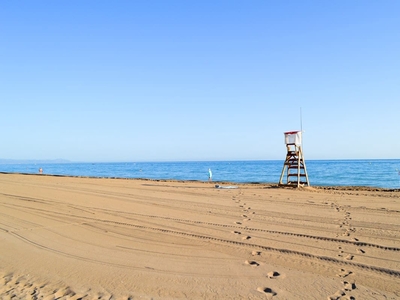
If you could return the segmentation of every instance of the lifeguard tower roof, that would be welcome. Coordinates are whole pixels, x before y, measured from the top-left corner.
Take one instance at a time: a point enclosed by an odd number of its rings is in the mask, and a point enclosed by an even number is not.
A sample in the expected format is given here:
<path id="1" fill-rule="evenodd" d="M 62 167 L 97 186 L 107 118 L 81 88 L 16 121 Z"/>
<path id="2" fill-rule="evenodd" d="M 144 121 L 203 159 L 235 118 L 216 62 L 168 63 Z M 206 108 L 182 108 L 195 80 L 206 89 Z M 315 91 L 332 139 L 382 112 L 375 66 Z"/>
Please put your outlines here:
<path id="1" fill-rule="evenodd" d="M 302 136 L 301 133 L 303 132 L 299 131 L 287 131 L 289 132 L 284 132 L 285 140 L 285 144 L 288 145 L 301 145 Z"/>

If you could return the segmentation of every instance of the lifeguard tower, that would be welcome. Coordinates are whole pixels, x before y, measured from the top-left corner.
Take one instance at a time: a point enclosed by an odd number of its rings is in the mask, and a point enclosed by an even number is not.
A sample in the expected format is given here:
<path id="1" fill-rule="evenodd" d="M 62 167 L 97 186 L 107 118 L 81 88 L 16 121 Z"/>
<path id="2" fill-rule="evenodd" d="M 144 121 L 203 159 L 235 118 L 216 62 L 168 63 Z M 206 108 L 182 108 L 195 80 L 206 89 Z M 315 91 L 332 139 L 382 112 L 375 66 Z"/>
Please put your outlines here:
<path id="1" fill-rule="evenodd" d="M 302 139 L 302 131 L 292 131 L 290 132 L 284 132 L 285 142 L 287 150 L 286 158 L 283 167 L 279 183 L 279 185 L 284 186 L 300 187 L 301 186 L 310 186 L 308 176 L 304 159 L 301 145 Z M 286 182 L 283 182 L 285 176 L 286 178 Z"/>

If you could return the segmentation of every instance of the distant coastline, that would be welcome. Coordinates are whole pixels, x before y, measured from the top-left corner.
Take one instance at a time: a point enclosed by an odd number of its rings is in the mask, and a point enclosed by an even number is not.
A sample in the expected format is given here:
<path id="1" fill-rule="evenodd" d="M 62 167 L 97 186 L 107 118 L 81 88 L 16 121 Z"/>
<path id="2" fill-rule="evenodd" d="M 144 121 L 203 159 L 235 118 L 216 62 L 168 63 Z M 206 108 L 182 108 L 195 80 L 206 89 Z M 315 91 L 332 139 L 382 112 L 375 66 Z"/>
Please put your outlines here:
<path id="1" fill-rule="evenodd" d="M 73 162 L 65 159 L 41 160 L 23 159 L 0 159 L 0 164 L 46 164 L 55 163 L 59 164 L 64 163 L 71 163 Z"/>

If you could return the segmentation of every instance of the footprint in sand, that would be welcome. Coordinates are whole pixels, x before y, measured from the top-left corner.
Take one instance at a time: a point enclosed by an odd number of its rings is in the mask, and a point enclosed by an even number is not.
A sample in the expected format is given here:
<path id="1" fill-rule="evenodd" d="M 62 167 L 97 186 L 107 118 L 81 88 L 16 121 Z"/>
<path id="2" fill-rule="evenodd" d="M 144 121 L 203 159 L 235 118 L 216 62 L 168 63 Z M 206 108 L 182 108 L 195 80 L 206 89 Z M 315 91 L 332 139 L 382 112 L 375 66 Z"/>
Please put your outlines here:
<path id="1" fill-rule="evenodd" d="M 75 295 L 75 293 L 68 287 L 64 287 L 66 288 L 60 289 L 56 292 L 55 292 L 54 296 L 56 299 L 60 298 L 64 296 L 69 296 L 71 297 Z"/>
<path id="2" fill-rule="evenodd" d="M 344 251 L 343 251 L 341 246 L 340 245 L 337 249 L 339 250 L 339 254 L 338 255 L 339 257 L 343 257 L 343 255 Z"/>
<path id="3" fill-rule="evenodd" d="M 267 276 L 269 279 L 273 279 L 279 277 L 280 275 L 280 273 L 276 271 L 272 271 L 268 273 Z"/>
<path id="4" fill-rule="evenodd" d="M 246 259 L 245 264 L 252 266 L 258 267 L 260 264 L 255 261 L 251 261 L 247 260 Z"/>
<path id="5" fill-rule="evenodd" d="M 349 292 L 355 289 L 356 289 L 356 287 L 355 283 L 350 283 L 346 281 L 344 281 L 342 282 L 343 286 L 343 289 L 337 290 L 335 294 L 332 295 L 327 298 L 329 300 L 343 300 L 341 299 L 355 300 L 355 298 L 354 296 L 346 295 L 346 292 Z M 344 297 L 345 296 L 347 297 Z"/>
<path id="6" fill-rule="evenodd" d="M 258 291 L 267 295 L 268 297 L 269 295 L 269 298 L 274 296 L 278 294 L 270 288 L 266 287 L 258 287 L 257 290 Z"/>
<path id="7" fill-rule="evenodd" d="M 332 295 L 327 297 L 328 300 L 337 300 L 344 299 L 341 297 L 346 295 L 344 291 L 340 290 L 339 290 L 334 294 Z"/>
<path id="8" fill-rule="evenodd" d="M 353 272 L 344 269 L 340 269 L 340 272 L 337 274 L 335 275 L 342 278 L 344 278 L 354 273 L 351 273 Z"/>
<path id="9" fill-rule="evenodd" d="M 355 283 L 350 283 L 346 281 L 343 281 L 344 290 L 346 291 L 350 291 L 356 289 L 356 287 Z"/>
<path id="10" fill-rule="evenodd" d="M 349 254 L 344 258 L 347 260 L 353 260 L 354 256 L 350 254 Z"/>
<path id="11" fill-rule="evenodd" d="M 98 294 L 97 292 L 97 297 L 93 299 L 115 299 L 112 294 L 108 294 L 107 292 L 107 294 L 99 292 Z M 130 299 L 134 299 L 132 298 L 127 298 Z"/>

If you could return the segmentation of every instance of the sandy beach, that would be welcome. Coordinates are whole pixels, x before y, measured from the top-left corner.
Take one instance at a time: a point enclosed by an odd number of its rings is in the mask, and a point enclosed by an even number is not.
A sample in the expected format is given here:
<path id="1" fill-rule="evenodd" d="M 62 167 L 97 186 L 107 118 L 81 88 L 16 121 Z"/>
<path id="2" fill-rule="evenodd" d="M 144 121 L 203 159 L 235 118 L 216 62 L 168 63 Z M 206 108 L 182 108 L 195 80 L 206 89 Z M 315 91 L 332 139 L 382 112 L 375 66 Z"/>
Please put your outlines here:
<path id="1" fill-rule="evenodd" d="M 239 184 L 237 188 L 216 188 L 215 184 L 225 187 L 230 183 L 190 182 L 62 177 L 39 175 L 0 174 L 0 299 L 400 299 L 400 192 L 379 189 L 339 188 L 326 189 L 314 187 L 297 189 L 258 184 Z"/>

